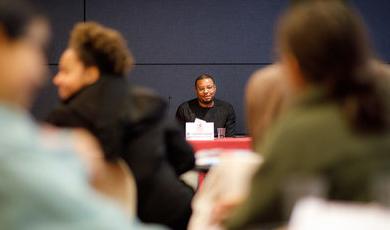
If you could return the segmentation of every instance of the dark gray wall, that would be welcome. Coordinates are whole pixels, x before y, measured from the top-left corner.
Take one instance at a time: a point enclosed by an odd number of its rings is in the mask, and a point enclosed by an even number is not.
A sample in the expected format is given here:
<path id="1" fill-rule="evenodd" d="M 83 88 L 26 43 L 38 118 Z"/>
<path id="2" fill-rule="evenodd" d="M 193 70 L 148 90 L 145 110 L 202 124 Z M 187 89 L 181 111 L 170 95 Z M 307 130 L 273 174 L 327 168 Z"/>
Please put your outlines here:
<path id="1" fill-rule="evenodd" d="M 78 21 L 95 20 L 121 31 L 127 39 L 130 47 L 133 52 L 137 62 L 135 69 L 129 76 L 132 82 L 153 88 L 170 102 L 170 114 L 173 115 L 179 103 L 194 97 L 193 86 L 193 79 L 201 73 L 210 73 L 216 77 L 218 86 L 218 97 L 232 103 L 236 110 L 238 121 L 238 132 L 245 133 L 244 121 L 243 98 L 245 83 L 252 72 L 261 67 L 270 63 L 274 60 L 273 44 L 274 25 L 279 14 L 288 4 L 288 0 L 109 0 L 69 0 L 65 1 L 53 0 L 33 0 L 47 11 L 52 21 L 53 31 L 53 42 L 49 52 L 49 61 L 52 72 L 54 74 L 60 53 L 65 47 L 68 34 L 73 24 Z M 387 27 L 390 17 L 387 11 L 390 7 L 390 0 L 354 0 L 355 5 L 360 9 L 368 24 L 378 53 L 385 61 L 390 61 L 390 31 Z M 33 112 L 39 118 L 44 117 L 57 101 L 53 87 L 49 83 L 33 108 Z"/>

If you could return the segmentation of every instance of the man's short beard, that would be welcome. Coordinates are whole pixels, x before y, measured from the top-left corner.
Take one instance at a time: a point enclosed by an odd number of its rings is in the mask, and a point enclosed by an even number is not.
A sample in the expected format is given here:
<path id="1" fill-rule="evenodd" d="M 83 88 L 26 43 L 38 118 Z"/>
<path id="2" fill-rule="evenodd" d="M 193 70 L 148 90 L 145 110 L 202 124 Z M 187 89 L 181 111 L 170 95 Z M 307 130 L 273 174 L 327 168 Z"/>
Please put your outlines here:
<path id="1" fill-rule="evenodd" d="M 197 100 L 203 104 L 208 105 L 212 104 L 214 100 L 214 98 L 210 99 L 212 100 L 206 101 L 199 99 Z"/>

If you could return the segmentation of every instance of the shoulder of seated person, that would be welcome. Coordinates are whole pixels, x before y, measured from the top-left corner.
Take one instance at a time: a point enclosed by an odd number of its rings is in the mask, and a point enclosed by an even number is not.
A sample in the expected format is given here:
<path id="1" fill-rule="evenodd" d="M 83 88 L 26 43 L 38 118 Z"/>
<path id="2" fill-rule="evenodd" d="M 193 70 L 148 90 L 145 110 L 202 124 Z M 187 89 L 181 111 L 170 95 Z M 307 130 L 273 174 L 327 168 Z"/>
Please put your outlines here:
<path id="1" fill-rule="evenodd" d="M 179 105 L 179 108 L 186 108 L 190 106 L 191 105 L 199 105 L 197 101 L 197 98 L 193 98 L 195 99 L 191 99 L 187 101 L 183 102 Z"/>
<path id="2" fill-rule="evenodd" d="M 216 106 L 233 107 L 232 106 L 229 102 L 215 98 L 214 101 Z"/>
<path id="3" fill-rule="evenodd" d="M 167 104 L 165 100 L 160 96 L 152 90 L 144 87 L 138 86 L 132 86 L 129 91 L 129 96 L 127 114 L 131 120 L 137 120 L 137 121 L 145 119 L 158 116 L 159 118 L 164 113 Z"/>
<path id="4" fill-rule="evenodd" d="M 307 134 L 304 136 L 308 137 L 310 133 L 317 133 L 320 129 L 322 133 L 329 132 L 335 132 L 343 130 L 347 125 L 344 120 L 342 114 L 339 110 L 337 106 L 330 103 L 329 104 L 316 106 L 308 108 L 304 106 L 300 107 L 296 107 L 291 109 L 285 114 L 280 117 L 277 122 L 272 129 L 278 129 L 282 132 L 286 134 L 290 134 L 293 136 Z"/>

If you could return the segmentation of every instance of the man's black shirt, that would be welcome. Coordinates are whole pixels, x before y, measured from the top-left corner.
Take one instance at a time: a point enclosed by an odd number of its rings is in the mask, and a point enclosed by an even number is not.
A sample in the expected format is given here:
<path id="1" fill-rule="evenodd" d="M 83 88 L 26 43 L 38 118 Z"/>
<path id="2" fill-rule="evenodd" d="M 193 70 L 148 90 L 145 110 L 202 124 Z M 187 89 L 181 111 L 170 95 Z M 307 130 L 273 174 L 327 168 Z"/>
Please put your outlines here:
<path id="1" fill-rule="evenodd" d="M 235 113 L 232 105 L 227 102 L 218 99 L 214 99 L 214 106 L 210 108 L 205 108 L 200 106 L 197 98 L 188 101 L 183 103 L 177 108 L 176 117 L 178 121 L 182 123 L 184 128 L 186 122 L 194 122 L 196 118 L 204 120 L 208 122 L 214 122 L 214 131 L 216 135 L 216 128 L 226 128 L 226 136 L 231 137 L 235 135 Z"/>

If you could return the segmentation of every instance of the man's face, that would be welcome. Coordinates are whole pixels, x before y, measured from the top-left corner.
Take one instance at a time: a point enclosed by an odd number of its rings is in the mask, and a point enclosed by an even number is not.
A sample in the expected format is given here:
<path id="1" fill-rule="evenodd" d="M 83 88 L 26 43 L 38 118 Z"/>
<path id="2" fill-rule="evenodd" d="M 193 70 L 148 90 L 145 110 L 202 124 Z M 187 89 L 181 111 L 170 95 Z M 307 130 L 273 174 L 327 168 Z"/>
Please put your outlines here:
<path id="1" fill-rule="evenodd" d="M 88 85 L 86 81 L 87 77 L 86 76 L 86 69 L 84 65 L 74 50 L 69 48 L 61 55 L 59 66 L 59 70 L 55 77 L 54 76 L 53 82 L 58 88 L 58 93 L 61 100 L 66 100 L 78 92 L 83 88 Z"/>
<path id="2" fill-rule="evenodd" d="M 25 35 L 22 37 L 15 40 L 10 39 L 4 34 L 0 34 L 0 101 L 8 104 L 27 109 L 31 104 L 34 98 L 35 93 L 43 84 L 48 71 L 46 63 L 46 59 L 44 51 L 44 47 L 47 41 L 49 35 L 48 28 L 48 24 L 43 20 L 36 20 L 30 24 Z"/>
<path id="3" fill-rule="evenodd" d="M 213 102 L 216 92 L 216 86 L 212 80 L 207 78 L 206 79 L 202 79 L 197 81 L 196 86 L 196 91 L 197 97 L 200 102 L 204 104 L 210 104 Z"/>

